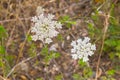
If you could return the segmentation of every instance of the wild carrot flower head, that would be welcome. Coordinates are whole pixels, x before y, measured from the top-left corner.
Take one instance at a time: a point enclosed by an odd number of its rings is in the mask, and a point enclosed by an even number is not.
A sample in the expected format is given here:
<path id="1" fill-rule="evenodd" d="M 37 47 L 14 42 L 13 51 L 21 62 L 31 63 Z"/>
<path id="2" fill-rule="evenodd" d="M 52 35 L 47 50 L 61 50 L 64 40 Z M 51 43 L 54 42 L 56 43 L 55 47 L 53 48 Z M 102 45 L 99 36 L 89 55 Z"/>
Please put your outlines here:
<path id="1" fill-rule="evenodd" d="M 53 21 L 54 15 L 50 14 L 44 15 L 46 14 L 42 13 L 40 14 L 38 15 L 40 16 L 36 16 L 32 17 L 31 21 L 34 23 L 34 24 L 31 29 L 31 32 L 34 33 L 31 37 L 33 38 L 31 39 L 35 41 L 39 40 L 43 42 L 44 43 L 48 43 L 48 44 L 52 42 L 52 38 L 58 35 L 59 34 L 58 29 L 61 29 L 62 27 L 61 23 L 54 20 Z"/>
<path id="2" fill-rule="evenodd" d="M 89 60 L 88 57 L 89 56 L 93 55 L 95 53 L 92 51 L 96 50 L 96 46 L 91 44 L 89 41 L 90 41 L 90 38 L 86 37 L 83 39 L 85 40 L 79 39 L 75 41 L 73 41 L 72 40 L 71 45 L 73 48 L 71 50 L 72 55 L 71 53 L 72 58 L 76 60 L 77 59 L 81 59 L 85 62 L 87 62 Z"/>

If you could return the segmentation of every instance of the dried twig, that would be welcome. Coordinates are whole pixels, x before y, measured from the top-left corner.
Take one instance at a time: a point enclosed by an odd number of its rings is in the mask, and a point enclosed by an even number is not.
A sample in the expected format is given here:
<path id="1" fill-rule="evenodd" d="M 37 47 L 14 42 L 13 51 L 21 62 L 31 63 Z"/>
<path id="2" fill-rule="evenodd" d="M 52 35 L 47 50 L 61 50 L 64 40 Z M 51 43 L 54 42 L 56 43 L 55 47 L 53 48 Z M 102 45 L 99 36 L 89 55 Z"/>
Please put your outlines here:
<path id="1" fill-rule="evenodd" d="M 7 78 L 15 71 L 16 67 L 17 67 L 23 63 L 24 63 L 40 55 L 40 53 L 38 54 L 34 57 L 30 57 L 20 62 L 14 66 L 8 74 L 6 78 Z"/>
<path id="2" fill-rule="evenodd" d="M 20 50 L 19 51 L 18 58 L 16 62 L 17 63 L 18 63 L 20 58 L 23 57 L 23 52 L 22 52 L 24 48 L 25 44 L 27 40 L 27 36 L 29 35 L 30 31 L 30 29 L 29 29 L 26 37 L 24 41 L 21 46 Z"/>
<path id="3" fill-rule="evenodd" d="M 109 24 L 109 22 L 110 14 L 106 15 L 107 14 L 102 15 L 105 17 L 104 27 L 103 32 L 102 43 L 99 56 L 98 59 L 96 70 L 96 75 L 95 80 L 97 80 L 98 76 L 97 74 L 99 74 L 99 66 L 100 62 L 103 49 L 104 45 L 104 43 L 107 31 Z"/>
<path id="4" fill-rule="evenodd" d="M 6 79 L 0 75 L 0 80 L 2 79 L 3 80 L 8 80 Z"/>
<path id="5" fill-rule="evenodd" d="M 31 57 L 29 58 L 28 58 L 20 62 L 13 67 L 9 73 L 8 72 L 7 78 L 14 72 L 15 68 L 23 63 L 28 61 L 32 59 L 32 57 Z"/>
<path id="6" fill-rule="evenodd" d="M 15 21 L 17 21 L 18 19 L 6 19 L 8 20 L 4 20 L 0 21 L 0 23 L 10 22 Z M 30 20 L 32 18 L 30 17 L 26 18 L 19 18 L 20 21 L 21 20 Z"/>

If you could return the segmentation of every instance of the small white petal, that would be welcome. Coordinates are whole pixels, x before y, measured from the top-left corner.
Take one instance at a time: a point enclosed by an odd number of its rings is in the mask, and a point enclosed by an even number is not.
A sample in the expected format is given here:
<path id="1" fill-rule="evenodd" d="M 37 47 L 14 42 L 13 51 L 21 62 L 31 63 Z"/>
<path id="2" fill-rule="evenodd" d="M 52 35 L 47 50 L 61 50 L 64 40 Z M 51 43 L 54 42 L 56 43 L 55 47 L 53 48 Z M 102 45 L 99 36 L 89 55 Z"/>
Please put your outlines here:
<path id="1" fill-rule="evenodd" d="M 83 62 L 87 62 L 89 60 L 88 57 L 83 57 Z"/>
<path id="2" fill-rule="evenodd" d="M 91 48 L 89 47 L 91 47 L 91 43 L 87 43 L 86 46 L 87 47 Z"/>
<path id="3" fill-rule="evenodd" d="M 75 53 L 76 51 L 77 50 L 73 48 L 72 50 L 71 48 L 71 53 Z"/>
<path id="4" fill-rule="evenodd" d="M 78 54 L 78 58 L 80 59 L 84 56 Z"/>
<path id="5" fill-rule="evenodd" d="M 91 48 L 91 50 L 96 50 L 96 46 L 94 45 L 92 45 Z"/>
<path id="6" fill-rule="evenodd" d="M 82 39 L 79 39 L 77 41 L 79 45 L 82 41 Z"/>
<path id="7" fill-rule="evenodd" d="M 32 36 L 31 37 L 33 41 L 37 41 L 38 37 L 39 36 L 34 35 Z"/>
<path id="8" fill-rule="evenodd" d="M 74 60 L 77 60 L 78 58 L 79 57 L 75 54 L 73 54 L 71 55 Z"/>
<path id="9" fill-rule="evenodd" d="M 38 18 L 35 16 L 33 17 L 32 17 L 31 21 L 36 22 L 37 22 Z"/>
<path id="10" fill-rule="evenodd" d="M 89 57 L 90 56 L 94 54 L 94 52 L 93 51 L 89 51 L 88 55 L 89 53 Z"/>
<path id="11" fill-rule="evenodd" d="M 83 41 L 85 43 L 89 42 L 90 38 L 89 37 L 85 37 Z"/>
<path id="12" fill-rule="evenodd" d="M 45 40 L 45 44 L 46 43 L 50 44 L 52 41 L 50 38 L 46 38 Z"/>
<path id="13" fill-rule="evenodd" d="M 74 41 L 73 40 L 71 44 L 72 46 L 76 45 L 76 42 Z"/>

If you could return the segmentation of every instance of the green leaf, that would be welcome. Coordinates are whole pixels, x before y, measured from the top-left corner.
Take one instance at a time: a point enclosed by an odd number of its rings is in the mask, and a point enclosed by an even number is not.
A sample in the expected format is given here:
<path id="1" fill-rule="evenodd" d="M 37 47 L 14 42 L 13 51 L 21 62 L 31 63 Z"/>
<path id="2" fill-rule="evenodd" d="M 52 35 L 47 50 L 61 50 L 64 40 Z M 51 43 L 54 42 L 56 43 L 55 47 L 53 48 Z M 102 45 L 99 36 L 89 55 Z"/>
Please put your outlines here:
<path id="1" fill-rule="evenodd" d="M 28 50 L 29 56 L 32 57 L 36 56 L 36 47 L 33 42 L 30 46 L 30 48 Z"/>
<path id="2" fill-rule="evenodd" d="M 72 20 L 71 19 L 68 15 L 61 17 L 59 21 L 63 24 L 65 24 L 67 28 L 71 28 L 71 24 L 72 25 L 76 24 L 76 22 Z"/>
<path id="3" fill-rule="evenodd" d="M 80 59 L 79 59 L 78 63 L 81 68 L 82 68 L 86 66 L 86 63 L 82 61 L 84 60 Z"/>
<path id="4" fill-rule="evenodd" d="M 59 41 L 63 41 L 64 40 L 61 34 L 58 34 L 57 38 Z"/>
<path id="5" fill-rule="evenodd" d="M 112 61 L 115 57 L 115 53 L 113 52 L 112 51 L 109 55 L 109 56 Z"/>
<path id="6" fill-rule="evenodd" d="M 2 57 L 0 55 L 0 67 L 2 67 L 3 66 Z"/>
<path id="7" fill-rule="evenodd" d="M 108 28 L 108 32 L 110 36 L 111 37 L 115 36 L 119 36 L 120 32 L 120 26 L 119 25 L 111 24 L 110 25 Z"/>
<path id="8" fill-rule="evenodd" d="M 81 79 L 81 75 L 79 74 L 73 74 L 73 76 L 71 76 L 75 79 L 73 80 L 80 80 Z"/>
<path id="9" fill-rule="evenodd" d="M 108 70 L 107 73 L 107 74 L 112 76 L 113 75 L 115 74 L 115 70 L 111 69 L 112 70 Z"/>
<path id="10" fill-rule="evenodd" d="M 29 42 L 32 41 L 31 35 L 28 35 L 27 38 L 28 43 Z"/>
<path id="11" fill-rule="evenodd" d="M 48 55 L 49 48 L 48 50 L 47 44 L 46 46 L 42 48 L 41 53 L 43 55 Z"/>
<path id="12" fill-rule="evenodd" d="M 120 45 L 117 45 L 115 49 L 117 50 L 115 51 L 120 51 Z"/>
<path id="13" fill-rule="evenodd" d="M 120 60 L 120 52 L 117 52 L 116 55 Z"/>
<path id="14" fill-rule="evenodd" d="M 60 53 L 56 52 L 55 54 L 54 52 L 54 58 L 59 58 L 60 57 Z"/>
<path id="15" fill-rule="evenodd" d="M 116 40 L 112 39 L 109 39 L 105 40 L 105 45 L 110 46 L 108 47 L 113 47 L 117 45 L 117 44 Z"/>
<path id="16" fill-rule="evenodd" d="M 11 66 L 12 64 L 13 66 L 14 56 L 13 55 L 9 55 L 5 56 L 5 58 Z"/>
<path id="17" fill-rule="evenodd" d="M 2 26 L 0 26 L 0 38 L 1 40 L 4 36 L 4 38 L 7 37 L 7 33 L 5 28 Z"/>
<path id="18" fill-rule="evenodd" d="M 60 53 L 52 51 L 51 52 L 50 54 L 52 55 L 52 58 L 59 58 L 60 57 Z"/>
<path id="19" fill-rule="evenodd" d="M 91 68 L 89 67 L 85 67 L 83 70 L 83 74 L 86 79 L 90 78 L 91 77 L 93 73 Z"/>
<path id="20" fill-rule="evenodd" d="M 55 80 L 62 80 L 62 75 L 57 75 L 56 77 L 55 75 Z"/>
<path id="21" fill-rule="evenodd" d="M 90 36 L 93 37 L 95 33 L 95 29 L 93 24 L 92 23 L 88 23 L 88 28 Z"/>
<path id="22" fill-rule="evenodd" d="M 5 48 L 2 46 L 0 46 L 0 54 L 5 54 Z"/>
<path id="23" fill-rule="evenodd" d="M 93 13 L 95 14 L 90 17 L 95 21 L 98 21 L 99 17 L 98 16 L 98 10 L 96 13 Z"/>

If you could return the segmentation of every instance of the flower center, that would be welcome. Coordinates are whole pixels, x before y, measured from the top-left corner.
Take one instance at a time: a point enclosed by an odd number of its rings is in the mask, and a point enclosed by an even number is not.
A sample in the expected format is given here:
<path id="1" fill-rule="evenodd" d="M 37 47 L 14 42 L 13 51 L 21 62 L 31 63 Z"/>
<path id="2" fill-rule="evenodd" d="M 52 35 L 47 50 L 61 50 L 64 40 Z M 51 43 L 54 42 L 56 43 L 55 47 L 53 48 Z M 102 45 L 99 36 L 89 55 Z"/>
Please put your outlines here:
<path id="1" fill-rule="evenodd" d="M 41 27 L 43 27 L 43 31 L 47 32 L 49 29 L 48 25 L 46 24 L 45 24 Z"/>

